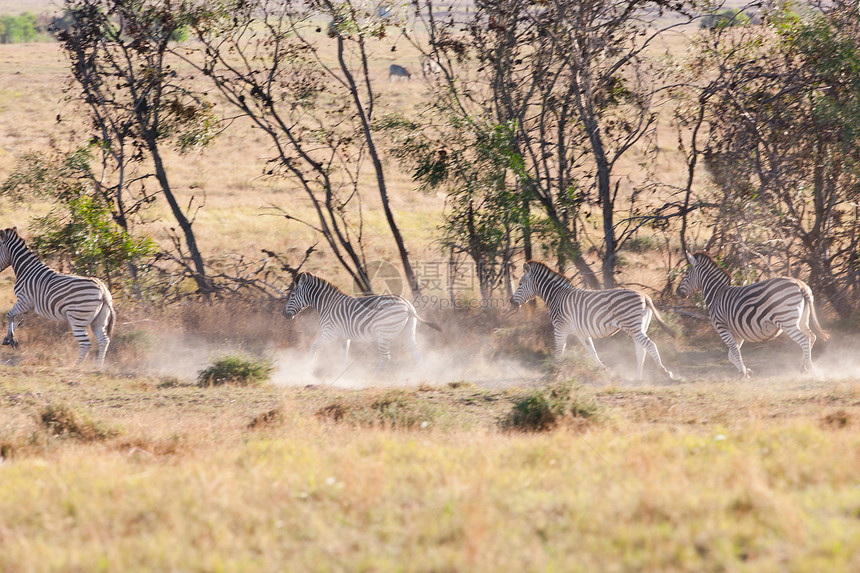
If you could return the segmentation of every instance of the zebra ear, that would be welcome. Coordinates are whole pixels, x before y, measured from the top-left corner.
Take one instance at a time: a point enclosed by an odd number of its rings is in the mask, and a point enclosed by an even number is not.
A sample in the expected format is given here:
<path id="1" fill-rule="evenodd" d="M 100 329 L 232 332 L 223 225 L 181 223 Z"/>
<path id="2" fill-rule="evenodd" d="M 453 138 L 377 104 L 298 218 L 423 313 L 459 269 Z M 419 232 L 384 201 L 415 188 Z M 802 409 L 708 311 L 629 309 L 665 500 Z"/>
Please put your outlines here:
<path id="1" fill-rule="evenodd" d="M 688 251 L 686 251 L 686 256 L 691 266 L 695 266 L 696 262 L 695 257 Z"/>
<path id="2" fill-rule="evenodd" d="M 523 269 L 524 273 L 527 273 L 529 270 L 529 263 L 524 263 L 523 265 Z"/>

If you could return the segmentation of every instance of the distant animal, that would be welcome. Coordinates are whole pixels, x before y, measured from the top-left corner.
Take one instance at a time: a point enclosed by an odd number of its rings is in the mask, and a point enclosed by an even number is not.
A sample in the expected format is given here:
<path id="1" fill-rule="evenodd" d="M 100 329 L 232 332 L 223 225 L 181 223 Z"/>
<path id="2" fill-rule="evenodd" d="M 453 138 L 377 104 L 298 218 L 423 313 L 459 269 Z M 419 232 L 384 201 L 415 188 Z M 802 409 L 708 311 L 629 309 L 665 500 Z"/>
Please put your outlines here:
<path id="1" fill-rule="evenodd" d="M 406 81 L 411 80 L 411 75 L 409 71 L 404 67 L 396 64 L 391 64 L 389 67 L 389 81 L 393 82 L 399 79 L 405 80 Z"/>
<path id="2" fill-rule="evenodd" d="M 586 290 L 575 287 L 568 278 L 538 261 L 529 261 L 523 265 L 524 274 L 510 301 L 516 309 L 536 296 L 545 302 L 554 330 L 556 360 L 561 358 L 565 351 L 568 334 L 574 334 L 596 364 L 605 369 L 594 347 L 593 338 L 602 338 L 610 336 L 621 330 L 627 333 L 635 343 L 638 379 L 642 378 L 646 350 L 667 379 L 672 379 L 673 375 L 662 363 L 657 347 L 646 333 L 653 316 L 661 327 L 674 337 L 675 333 L 662 319 L 649 296 L 638 291 L 630 289 Z"/>
<path id="3" fill-rule="evenodd" d="M 415 361 L 421 363 L 421 354 L 415 338 L 417 322 L 421 322 L 437 330 L 442 330 L 438 325 L 420 318 L 411 302 L 397 295 L 375 295 L 359 297 L 350 296 L 328 281 L 308 273 L 299 273 L 291 290 L 284 311 L 286 318 L 291 319 L 307 307 L 319 311 L 321 331 L 319 336 L 312 346 L 312 361 L 321 345 L 338 340 L 345 340 L 344 363 L 346 367 L 351 340 L 376 340 L 378 348 L 377 374 L 383 369 L 390 359 L 390 344 L 405 328 L 408 333 L 410 348 Z"/>
<path id="4" fill-rule="evenodd" d="M 422 63 L 422 71 L 423 77 L 427 80 L 431 80 L 438 79 L 442 74 L 442 68 L 439 62 L 428 55 L 423 58 Z"/>
<path id="5" fill-rule="evenodd" d="M 102 368 L 115 322 L 115 316 L 111 294 L 103 282 L 96 278 L 58 273 L 42 263 L 19 236 L 16 227 L 0 230 L 0 271 L 12 266 L 15 276 L 14 290 L 17 300 L 7 315 L 7 333 L 1 345 L 11 345 L 13 349 L 18 348 L 18 342 L 14 337 L 14 332 L 26 313 L 33 311 L 46 318 L 68 322 L 81 350 L 76 363 L 83 362 L 92 346 L 86 328 L 91 327 L 98 343 L 98 366 Z"/>
<path id="6" fill-rule="evenodd" d="M 706 252 L 700 251 L 692 254 L 686 253 L 689 265 L 678 287 L 678 293 L 685 297 L 697 291 L 702 291 L 713 327 L 729 349 L 727 358 L 737 367 L 740 377 L 749 377 L 751 372 L 743 363 L 740 350 L 745 340 L 756 342 L 772 339 L 784 331 L 803 351 L 802 372 L 812 369 L 811 352 L 817 336 L 826 341 L 830 336 L 820 327 L 814 307 L 813 295 L 808 285 L 802 281 L 791 277 L 778 277 L 743 286 L 732 286 L 729 274 Z"/>

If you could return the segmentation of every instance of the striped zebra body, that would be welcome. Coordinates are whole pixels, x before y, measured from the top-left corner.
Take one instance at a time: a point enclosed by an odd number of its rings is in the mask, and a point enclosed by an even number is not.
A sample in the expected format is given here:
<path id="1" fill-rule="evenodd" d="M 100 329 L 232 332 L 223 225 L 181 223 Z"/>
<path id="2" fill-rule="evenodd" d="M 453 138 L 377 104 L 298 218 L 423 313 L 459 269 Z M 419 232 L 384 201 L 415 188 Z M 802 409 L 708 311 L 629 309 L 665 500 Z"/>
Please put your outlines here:
<path id="1" fill-rule="evenodd" d="M 381 371 L 390 359 L 390 344 L 405 328 L 409 335 L 409 344 L 415 361 L 421 363 L 421 354 L 415 338 L 417 322 L 422 322 L 437 330 L 442 330 L 436 324 L 421 319 L 412 304 L 404 298 L 394 295 L 379 295 L 360 297 L 349 296 L 328 281 L 308 273 L 300 273 L 297 277 L 284 310 L 284 315 L 290 320 L 307 307 L 312 308 L 319 312 L 321 332 L 311 349 L 314 356 L 321 345 L 338 340 L 345 340 L 344 364 L 346 365 L 351 340 L 376 340 L 378 347 L 379 357 L 377 372 Z"/>
<path id="2" fill-rule="evenodd" d="M 789 277 L 774 278 L 743 286 L 731 286 L 730 276 L 705 251 L 692 254 L 686 253 L 690 265 L 679 285 L 678 292 L 685 297 L 701 289 L 707 306 L 712 325 L 729 349 L 728 358 L 738 369 L 740 377 L 748 377 L 751 371 L 744 365 L 740 350 L 745 341 L 759 342 L 769 340 L 784 332 L 801 347 L 803 354 L 802 372 L 812 369 L 811 352 L 817 336 L 825 340 L 829 337 L 819 324 L 814 307 L 814 299 L 810 288 L 802 281 Z"/>
<path id="3" fill-rule="evenodd" d="M 111 294 L 103 283 L 95 278 L 63 274 L 54 271 L 40 261 L 19 236 L 16 228 L 0 230 L 0 271 L 11 265 L 16 278 L 14 288 L 16 302 L 7 315 L 7 334 L 2 344 L 17 348 L 18 344 L 14 337 L 14 332 L 26 313 L 32 311 L 41 316 L 55 320 L 68 322 L 79 345 L 80 351 L 77 364 L 86 359 L 92 344 L 86 329 L 91 327 L 98 343 L 98 365 L 102 368 L 115 320 Z"/>
<path id="4" fill-rule="evenodd" d="M 672 380 L 672 373 L 663 365 L 657 347 L 646 334 L 652 317 L 674 337 L 674 332 L 664 323 L 648 295 L 631 289 L 615 289 L 595 291 L 576 288 L 567 277 L 556 272 L 543 263 L 529 260 L 524 266 L 524 274 L 510 302 L 517 308 L 534 297 L 540 297 L 545 303 L 554 329 L 555 355 L 558 360 L 563 356 L 569 334 L 575 335 L 587 352 L 601 367 L 605 368 L 594 347 L 593 338 L 604 338 L 623 330 L 634 340 L 637 359 L 637 374 L 641 380 L 646 350 L 666 377 Z"/>

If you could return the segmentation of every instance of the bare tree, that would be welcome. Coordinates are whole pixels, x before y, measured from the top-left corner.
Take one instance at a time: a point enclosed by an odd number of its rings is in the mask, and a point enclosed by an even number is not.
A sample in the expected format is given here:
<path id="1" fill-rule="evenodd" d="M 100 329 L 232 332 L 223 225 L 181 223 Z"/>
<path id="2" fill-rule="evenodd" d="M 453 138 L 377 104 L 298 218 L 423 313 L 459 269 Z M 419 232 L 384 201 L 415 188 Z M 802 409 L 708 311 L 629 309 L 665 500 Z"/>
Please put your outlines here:
<path id="1" fill-rule="evenodd" d="M 662 20 L 665 11 L 683 10 L 685 3 L 659 0 L 509 0 L 476 2 L 474 11 L 437 10 L 432 2 L 416 1 L 416 11 L 430 33 L 428 52 L 444 69 L 437 105 L 466 117 L 481 116 L 499 125 L 512 121 L 516 128 L 511 144 L 512 170 L 518 177 L 525 204 L 538 206 L 553 228 L 560 251 L 560 267 L 566 259 L 572 261 L 589 287 L 600 284 L 582 255 L 580 234 L 593 205 L 600 212 L 602 240 L 602 286 L 615 286 L 616 253 L 633 227 L 626 220 L 620 232 L 615 214 L 622 178 L 614 173 L 619 160 L 637 146 L 646 148 L 656 122 L 656 96 L 664 87 L 656 84 L 651 62 L 646 54 L 655 40 L 684 19 Z"/>
<path id="2" fill-rule="evenodd" d="M 255 0 L 232 3 L 215 19 L 200 16 L 194 29 L 203 46 L 202 59 L 191 53 L 186 59 L 208 76 L 231 105 L 263 131 L 273 144 L 274 154 L 269 160 L 269 173 L 282 175 L 297 183 L 313 208 L 313 223 L 291 209 L 280 208 L 285 216 L 313 227 L 324 239 L 332 253 L 364 291 L 371 292 L 363 245 L 365 227 L 362 217 L 362 176 L 370 164 L 386 221 L 414 296 L 420 291 L 392 208 L 383 163 L 373 129 L 377 99 L 370 67 L 374 42 L 384 37 L 387 29 L 397 23 L 395 16 L 359 2 L 319 0 L 304 3 L 287 0 Z M 213 14 L 205 2 L 199 6 L 200 14 Z M 320 25 L 321 18 L 329 21 L 328 27 Z M 334 62 L 327 56 L 334 53 Z"/>
<path id="3" fill-rule="evenodd" d="M 151 162 L 159 192 L 167 202 L 184 238 L 190 264 L 181 256 L 177 259 L 186 265 L 202 294 L 209 295 L 213 290 L 192 226 L 192 221 L 180 203 L 171 184 L 163 156 L 163 145 L 168 142 L 184 149 L 206 144 L 214 134 L 216 119 L 203 95 L 192 91 L 168 61 L 171 44 L 187 23 L 183 10 L 169 0 L 154 1 L 132 0 L 66 0 L 65 6 L 74 23 L 57 33 L 64 51 L 70 61 L 77 97 L 88 110 L 95 140 L 102 150 L 104 161 L 113 161 L 118 173 L 118 183 L 99 187 L 112 207 L 117 223 L 127 230 L 129 213 L 137 210 L 147 197 L 132 199 L 130 205 L 125 194 L 130 188 L 124 172 L 130 163 L 147 159 Z"/>

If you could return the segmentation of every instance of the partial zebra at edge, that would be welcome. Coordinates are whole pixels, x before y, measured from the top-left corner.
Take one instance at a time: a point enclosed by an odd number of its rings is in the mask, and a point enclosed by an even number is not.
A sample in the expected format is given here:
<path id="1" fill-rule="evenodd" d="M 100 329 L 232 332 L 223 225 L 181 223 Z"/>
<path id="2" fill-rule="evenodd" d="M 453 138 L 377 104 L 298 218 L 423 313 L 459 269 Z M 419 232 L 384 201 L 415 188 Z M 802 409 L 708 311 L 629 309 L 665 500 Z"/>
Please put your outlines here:
<path id="1" fill-rule="evenodd" d="M 40 261 L 19 235 L 16 227 L 0 230 L 0 272 L 11 266 L 15 275 L 14 291 L 16 296 L 16 302 L 7 314 L 7 334 L 1 343 L 17 349 L 18 343 L 14 336 L 15 331 L 26 313 L 33 311 L 39 315 L 53 320 L 67 321 L 79 345 L 80 352 L 76 364 L 81 363 L 88 355 L 92 345 L 87 330 L 91 328 L 98 344 L 98 367 L 102 368 L 116 320 L 111 294 L 102 281 L 96 278 L 58 273 Z"/>

